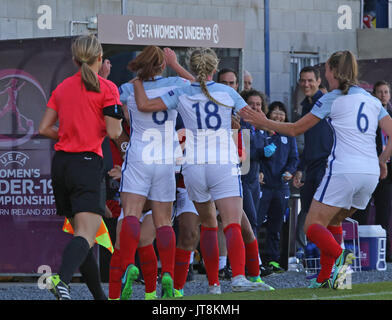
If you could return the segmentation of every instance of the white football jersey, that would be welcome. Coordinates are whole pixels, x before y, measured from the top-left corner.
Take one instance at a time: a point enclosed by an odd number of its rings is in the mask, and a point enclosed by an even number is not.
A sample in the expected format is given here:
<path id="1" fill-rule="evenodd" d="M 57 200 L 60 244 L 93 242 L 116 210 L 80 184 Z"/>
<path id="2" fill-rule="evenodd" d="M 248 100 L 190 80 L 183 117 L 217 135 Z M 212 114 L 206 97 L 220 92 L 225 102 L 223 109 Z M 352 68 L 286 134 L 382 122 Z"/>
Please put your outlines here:
<path id="1" fill-rule="evenodd" d="M 139 111 L 136 104 L 133 84 L 127 83 L 120 86 L 120 99 L 122 103 L 127 105 L 129 113 L 131 126 L 130 131 L 130 140 L 127 150 L 127 159 L 132 159 L 132 161 L 142 161 L 148 164 L 154 163 L 158 164 L 163 163 L 169 164 L 175 162 L 175 158 L 182 155 L 175 128 L 177 113 L 176 109 L 149 113 Z M 161 96 L 167 92 L 176 88 L 185 86 L 189 86 L 190 82 L 180 77 L 170 77 L 166 78 L 159 76 L 150 81 L 143 81 L 143 85 L 147 96 L 150 100 Z M 176 150 L 179 154 L 175 155 Z"/>
<path id="2" fill-rule="evenodd" d="M 247 105 L 247 104 L 237 92 L 229 86 L 211 81 L 205 83 L 210 94 L 216 101 L 230 107 L 226 107 L 209 100 L 200 88 L 200 84 L 196 82 L 187 87 L 183 87 L 172 90 L 165 94 L 161 98 L 169 110 L 177 109 L 180 114 L 184 123 L 186 130 L 185 160 L 187 164 L 205 164 L 203 163 L 215 164 L 238 163 L 238 154 L 237 149 L 232 138 L 231 123 L 231 117 L 233 110 L 238 111 Z"/>
<path id="3" fill-rule="evenodd" d="M 360 87 L 354 86 L 349 89 L 348 95 L 343 95 L 340 90 L 334 90 L 326 94 L 317 101 L 311 111 L 313 115 L 321 119 L 326 118 L 332 129 L 334 138 L 334 143 L 328 161 L 328 167 L 325 175 L 330 175 L 340 173 L 362 173 L 379 175 L 379 164 L 377 155 L 375 138 L 379 120 L 388 115 L 386 111 L 382 106 L 379 100 Z"/>

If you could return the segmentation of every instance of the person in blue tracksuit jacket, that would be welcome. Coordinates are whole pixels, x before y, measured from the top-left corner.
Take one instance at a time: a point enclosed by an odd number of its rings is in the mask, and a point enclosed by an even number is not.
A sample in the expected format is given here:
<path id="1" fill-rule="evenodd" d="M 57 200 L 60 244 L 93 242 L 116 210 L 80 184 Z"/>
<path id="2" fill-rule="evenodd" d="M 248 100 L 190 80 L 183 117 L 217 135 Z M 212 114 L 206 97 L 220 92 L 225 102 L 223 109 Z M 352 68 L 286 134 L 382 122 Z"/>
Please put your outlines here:
<path id="1" fill-rule="evenodd" d="M 323 119 L 309 130 L 304 133 L 304 147 L 298 164 L 297 171 L 294 175 L 293 180 L 293 187 L 300 189 L 301 210 L 297 218 L 296 231 L 296 237 L 297 257 L 302 259 L 307 242 L 304 230 L 304 226 L 305 220 L 315 193 L 325 173 L 328 158 L 331 152 L 333 141 L 333 135 L 331 127 L 326 119 Z M 313 107 L 318 100 L 323 96 L 323 92 L 318 88 L 321 82 L 321 78 L 319 70 L 312 66 L 306 66 L 300 72 L 299 86 L 305 97 L 301 103 L 302 109 L 301 117 L 304 117 Z"/>
<path id="2" fill-rule="evenodd" d="M 258 214 L 258 227 L 260 228 L 262 223 L 266 220 L 266 226 L 267 236 L 265 246 L 265 254 L 268 265 L 274 272 L 283 272 L 284 270 L 279 266 L 280 254 L 280 234 L 282 227 L 284 216 L 287 208 L 290 195 L 289 182 L 296 171 L 298 160 L 298 154 L 296 141 L 294 137 L 289 137 L 281 135 L 277 133 L 265 131 L 267 147 L 273 144 L 277 148 L 271 157 L 262 159 L 260 166 L 264 176 L 261 186 L 261 193 L 260 204 Z M 270 103 L 268 115 L 266 116 L 272 120 L 284 122 L 288 121 L 286 108 L 283 103 L 279 101 Z"/>
<path id="3" fill-rule="evenodd" d="M 241 129 L 243 133 L 245 130 L 249 130 L 250 142 L 249 150 L 246 150 L 249 160 L 249 169 L 247 173 L 241 176 L 243 191 L 243 209 L 248 218 L 255 236 L 257 237 L 257 211 L 259 206 L 260 190 L 259 176 L 260 170 L 260 161 L 264 156 L 265 138 L 264 131 L 256 129 L 247 122 L 241 121 Z M 256 90 L 251 89 L 251 90 L 243 93 L 242 96 L 249 106 L 253 109 L 260 112 L 265 111 L 265 100 L 262 93 Z"/>

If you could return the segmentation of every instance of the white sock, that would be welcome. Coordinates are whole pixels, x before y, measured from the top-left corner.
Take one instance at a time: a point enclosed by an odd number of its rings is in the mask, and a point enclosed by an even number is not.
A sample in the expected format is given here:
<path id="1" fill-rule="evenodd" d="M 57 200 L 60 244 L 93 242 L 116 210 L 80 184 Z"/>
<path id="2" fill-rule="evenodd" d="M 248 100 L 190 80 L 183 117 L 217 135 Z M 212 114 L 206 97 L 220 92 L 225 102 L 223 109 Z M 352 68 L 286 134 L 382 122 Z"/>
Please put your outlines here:
<path id="1" fill-rule="evenodd" d="M 227 256 L 219 256 L 219 270 L 223 269 L 226 265 L 227 261 Z"/>

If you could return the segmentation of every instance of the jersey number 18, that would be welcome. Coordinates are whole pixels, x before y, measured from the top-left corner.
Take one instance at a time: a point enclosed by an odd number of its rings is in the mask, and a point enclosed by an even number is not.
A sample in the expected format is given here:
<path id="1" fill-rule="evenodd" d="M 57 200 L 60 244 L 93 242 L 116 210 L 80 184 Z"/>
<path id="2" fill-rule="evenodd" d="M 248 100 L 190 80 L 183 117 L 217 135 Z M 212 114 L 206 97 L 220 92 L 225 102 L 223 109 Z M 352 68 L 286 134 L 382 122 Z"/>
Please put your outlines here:
<path id="1" fill-rule="evenodd" d="M 218 130 L 220 127 L 222 122 L 221 119 L 220 115 L 218 113 L 219 108 L 217 104 L 211 101 L 208 101 L 204 106 L 204 110 L 206 114 L 205 121 L 206 127 L 209 129 Z M 192 108 L 195 108 L 197 120 L 198 129 L 202 129 L 202 122 L 200 110 L 200 105 L 201 104 L 197 103 L 192 105 Z M 216 118 L 216 124 L 212 125 L 211 120 L 212 118 Z"/>

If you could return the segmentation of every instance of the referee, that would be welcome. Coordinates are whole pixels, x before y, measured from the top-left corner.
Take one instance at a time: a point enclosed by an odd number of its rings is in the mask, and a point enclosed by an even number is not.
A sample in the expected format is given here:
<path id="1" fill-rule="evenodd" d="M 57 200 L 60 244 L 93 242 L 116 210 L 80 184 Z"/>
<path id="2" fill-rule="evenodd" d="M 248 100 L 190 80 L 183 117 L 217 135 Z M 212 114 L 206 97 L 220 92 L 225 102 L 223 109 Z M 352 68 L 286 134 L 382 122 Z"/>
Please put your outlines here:
<path id="1" fill-rule="evenodd" d="M 92 250 L 95 238 L 105 212 L 105 191 L 103 157 L 101 145 L 106 134 L 113 139 L 118 138 L 122 130 L 121 125 L 122 113 L 120 105 L 118 90 L 114 83 L 99 76 L 98 72 L 102 64 L 102 46 L 94 35 L 79 36 L 72 44 L 72 52 L 73 60 L 80 69 L 76 74 L 67 78 L 53 91 L 46 110 L 39 127 L 39 134 L 58 141 L 54 147 L 56 152 L 53 158 L 51 172 L 53 189 L 58 215 L 67 217 L 70 221 L 74 230 L 74 236 L 64 249 L 59 274 L 47 278 L 51 286 L 51 291 L 58 300 L 70 300 L 69 284 L 75 271 L 79 268 L 96 300 L 105 298 L 101 287 L 98 268 Z M 54 126 L 58 120 L 58 128 Z"/>

